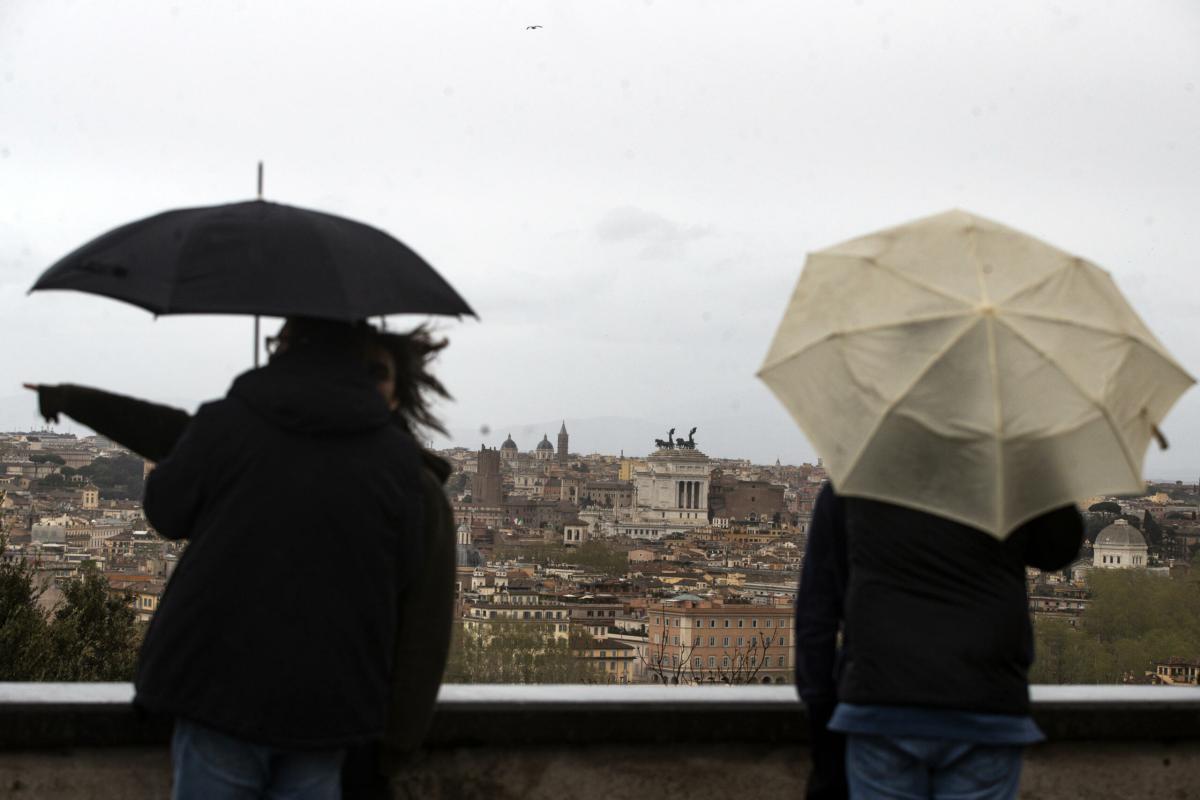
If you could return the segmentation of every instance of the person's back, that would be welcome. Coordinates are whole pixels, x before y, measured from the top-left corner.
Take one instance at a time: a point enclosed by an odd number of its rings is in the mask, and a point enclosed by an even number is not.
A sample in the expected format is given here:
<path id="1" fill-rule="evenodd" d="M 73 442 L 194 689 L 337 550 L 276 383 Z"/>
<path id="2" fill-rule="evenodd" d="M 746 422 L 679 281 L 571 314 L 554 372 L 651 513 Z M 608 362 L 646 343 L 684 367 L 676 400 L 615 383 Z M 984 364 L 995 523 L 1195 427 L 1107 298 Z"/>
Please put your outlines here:
<path id="1" fill-rule="evenodd" d="M 1060 508 L 1032 520 L 1001 541 L 986 533 L 948 519 L 890 504 L 857 498 L 844 498 L 844 530 L 849 569 L 845 601 L 844 648 L 838 691 L 839 704 L 830 727 L 848 734 L 848 765 L 853 796 L 875 796 L 887 787 L 869 784 L 871 765 L 887 764 L 885 772 L 896 778 L 905 759 L 925 770 L 935 786 L 941 762 L 949 781 L 979 768 L 964 759 L 981 755 L 980 747 L 1006 748 L 1007 771 L 996 775 L 998 796 L 1014 790 L 1021 746 L 1041 738 L 1029 714 L 1027 675 L 1034 654 L 1025 587 L 1025 565 L 1058 570 L 1076 555 L 1082 539 L 1082 519 L 1073 507 Z M 943 743 L 946 748 L 925 753 L 931 742 Z"/>
<path id="2" fill-rule="evenodd" d="M 268 366 L 239 377 L 226 399 L 203 406 L 177 445 L 147 480 L 145 507 L 148 520 L 165 537 L 190 539 L 146 637 L 136 681 L 138 703 L 249 742 L 285 748 L 339 747 L 381 737 L 386 723 L 399 595 L 421 553 L 420 451 L 410 436 L 392 424 L 389 410 L 364 367 L 342 349 L 302 348 L 279 355 Z"/>

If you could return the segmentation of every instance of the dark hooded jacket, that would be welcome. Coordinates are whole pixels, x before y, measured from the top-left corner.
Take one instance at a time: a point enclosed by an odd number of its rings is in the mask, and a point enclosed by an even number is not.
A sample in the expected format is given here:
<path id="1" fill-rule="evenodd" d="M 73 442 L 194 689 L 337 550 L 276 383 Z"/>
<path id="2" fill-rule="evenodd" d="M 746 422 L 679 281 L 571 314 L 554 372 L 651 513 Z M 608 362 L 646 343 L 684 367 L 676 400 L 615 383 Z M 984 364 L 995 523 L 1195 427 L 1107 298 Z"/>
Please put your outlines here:
<path id="1" fill-rule="evenodd" d="M 380 738 L 385 730 L 389 706 L 399 602 L 422 559 L 422 471 L 418 445 L 390 420 L 389 412 L 365 371 L 341 359 L 294 351 L 238 378 L 225 399 L 202 406 L 180 440 L 146 480 L 145 509 L 148 520 L 163 537 L 190 540 L 146 634 L 136 678 L 137 704 L 153 711 L 179 715 L 248 741 L 293 748 L 343 746 Z"/>
<path id="2" fill-rule="evenodd" d="M 1074 506 L 1058 508 L 1032 519 L 1000 541 L 984 531 L 938 516 L 884 502 L 855 498 L 838 498 L 831 490 L 822 498 L 833 502 L 834 512 L 813 516 L 837 527 L 809 534 L 829 538 L 829 547 L 842 553 L 828 560 L 834 570 L 846 570 L 846 577 L 830 583 L 843 585 L 844 643 L 837 691 L 838 701 L 861 705 L 904 706 L 1006 715 L 1028 715 L 1028 672 L 1033 660 L 1033 641 L 1026 590 L 1026 565 L 1049 571 L 1063 568 L 1076 557 L 1084 536 L 1081 516 Z M 816 685 L 831 680 L 833 660 L 824 656 L 823 680 L 813 679 Z M 810 666 L 819 662 L 808 656 L 803 661 Z"/>

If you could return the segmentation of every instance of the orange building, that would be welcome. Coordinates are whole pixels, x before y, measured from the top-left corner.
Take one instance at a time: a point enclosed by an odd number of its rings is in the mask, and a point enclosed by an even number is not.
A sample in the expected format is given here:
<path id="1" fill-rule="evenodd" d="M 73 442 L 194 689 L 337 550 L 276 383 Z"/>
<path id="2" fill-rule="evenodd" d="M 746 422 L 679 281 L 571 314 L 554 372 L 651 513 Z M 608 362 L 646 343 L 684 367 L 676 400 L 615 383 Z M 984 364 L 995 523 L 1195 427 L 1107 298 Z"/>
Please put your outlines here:
<path id="1" fill-rule="evenodd" d="M 649 604 L 646 610 L 649 636 L 646 655 L 646 674 L 652 682 L 681 683 L 782 684 L 794 681 L 795 651 L 793 623 L 794 610 L 790 600 L 780 599 L 767 606 L 738 601 L 707 600 L 692 594 L 683 594 L 669 600 Z"/>

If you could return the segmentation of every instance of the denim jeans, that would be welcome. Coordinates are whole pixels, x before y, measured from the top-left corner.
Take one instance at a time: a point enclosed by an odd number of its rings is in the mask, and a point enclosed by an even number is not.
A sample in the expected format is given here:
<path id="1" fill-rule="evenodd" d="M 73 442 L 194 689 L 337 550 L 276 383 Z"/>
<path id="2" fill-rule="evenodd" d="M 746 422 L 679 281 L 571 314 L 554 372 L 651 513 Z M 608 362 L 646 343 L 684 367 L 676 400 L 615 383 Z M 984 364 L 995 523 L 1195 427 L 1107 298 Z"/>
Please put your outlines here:
<path id="1" fill-rule="evenodd" d="M 172 742 L 172 758 L 174 777 L 172 800 L 256 800 L 263 797 L 272 800 L 341 800 L 340 771 L 345 753 L 344 749 L 306 751 L 281 749 L 244 741 L 179 718 L 176 722 Z"/>
<path id="2" fill-rule="evenodd" d="M 901 800 L 1011 800 L 1017 796 L 1023 748 L 1017 745 L 982 745 L 954 740 L 848 734 L 846 750 L 846 768 L 851 798 Z"/>

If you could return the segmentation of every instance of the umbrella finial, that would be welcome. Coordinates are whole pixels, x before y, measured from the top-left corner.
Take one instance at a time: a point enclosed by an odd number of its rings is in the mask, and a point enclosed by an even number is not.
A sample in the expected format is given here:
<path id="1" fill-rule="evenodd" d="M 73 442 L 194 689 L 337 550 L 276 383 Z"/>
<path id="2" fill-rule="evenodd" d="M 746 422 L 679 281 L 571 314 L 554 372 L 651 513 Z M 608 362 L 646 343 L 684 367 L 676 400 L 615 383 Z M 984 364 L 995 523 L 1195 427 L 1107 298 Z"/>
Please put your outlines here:
<path id="1" fill-rule="evenodd" d="M 263 198 L 263 173 L 264 169 L 263 165 L 263 161 L 259 160 L 257 166 L 257 199 L 261 201 Z"/>

